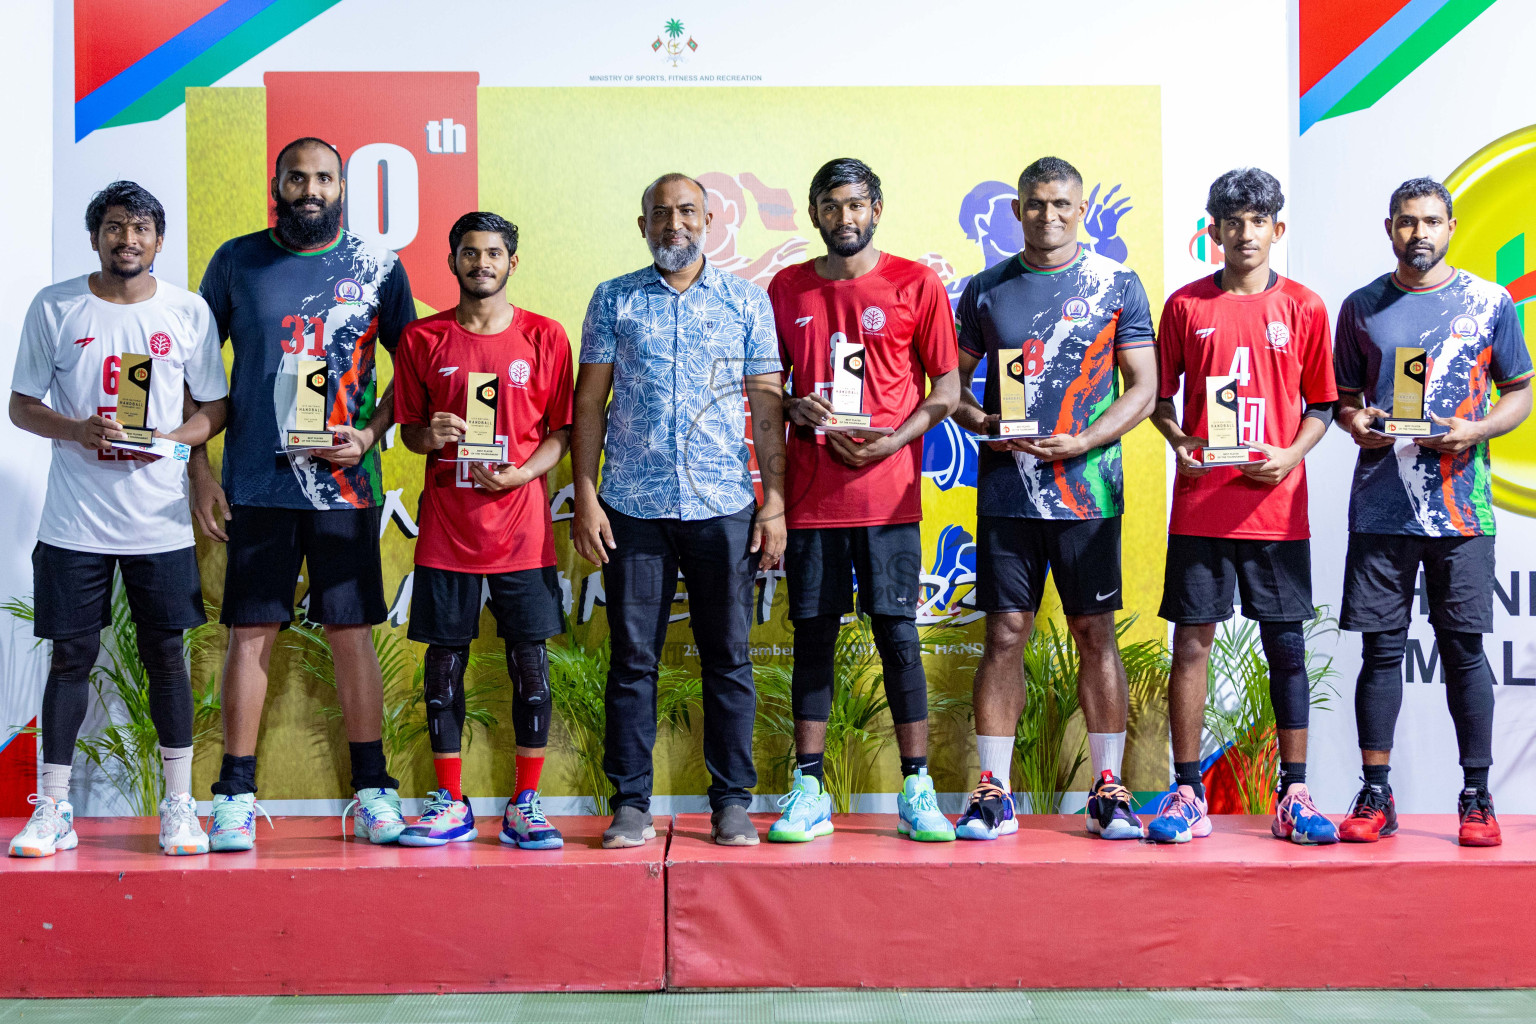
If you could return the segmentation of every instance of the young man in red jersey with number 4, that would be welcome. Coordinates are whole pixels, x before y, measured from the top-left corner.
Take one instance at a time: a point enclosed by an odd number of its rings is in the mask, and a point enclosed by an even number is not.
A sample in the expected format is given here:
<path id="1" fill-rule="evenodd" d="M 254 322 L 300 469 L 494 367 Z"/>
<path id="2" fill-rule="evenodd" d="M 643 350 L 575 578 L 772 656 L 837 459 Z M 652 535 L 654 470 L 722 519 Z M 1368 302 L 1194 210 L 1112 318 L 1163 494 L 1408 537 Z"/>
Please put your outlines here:
<path id="1" fill-rule="evenodd" d="M 517 228 L 496 214 L 476 212 L 463 215 L 451 228 L 449 264 L 461 286 L 458 307 L 411 323 L 402 335 L 395 365 L 396 410 L 404 445 L 427 456 L 408 637 L 427 645 L 424 683 L 430 739 L 438 782 L 420 819 L 400 834 L 402 846 L 437 846 L 476 839 L 478 832 L 468 798 L 463 794 L 460 749 L 466 710 L 464 683 L 470 644 L 477 636 L 485 586 L 513 684 L 513 720 L 517 746 L 515 795 L 506 806 L 500 840 L 525 849 L 557 849 L 564 841 L 542 812 L 538 790 L 551 713 L 545 640 L 565 632 L 545 477 L 568 451 L 573 408 L 571 347 L 559 323 L 508 303 L 505 286 L 517 265 Z M 494 374 L 495 445 L 502 445 L 503 461 L 463 461 L 472 373 Z"/>
<path id="2" fill-rule="evenodd" d="M 1270 248 L 1285 232 L 1277 216 L 1285 202 L 1278 180 L 1258 168 L 1228 171 L 1212 184 L 1207 201 L 1212 238 L 1223 246 L 1223 268 L 1176 291 L 1164 307 L 1159 332 L 1160 391 L 1152 420 L 1174 449 L 1177 464 L 1161 616 L 1175 625 L 1168 701 L 1176 784 L 1147 829 L 1157 842 L 1185 842 L 1212 832 L 1200 772 L 1200 747 L 1207 694 L 1209 658 L 1218 624 L 1232 617 L 1236 590 L 1244 617 L 1258 622 L 1276 718 L 1281 767 L 1274 836 L 1301 844 L 1337 843 L 1337 829 L 1312 803 L 1304 781 L 1310 696 L 1303 626 L 1314 616 L 1304 457 L 1326 433 L 1336 395 L 1327 310 L 1318 295 L 1270 269 Z M 1236 391 L 1240 444 L 1266 456 L 1260 461 L 1211 466 L 1198 456 L 1209 435 L 1207 379 L 1230 380 Z M 1172 404 L 1183 383 L 1183 417 Z"/>

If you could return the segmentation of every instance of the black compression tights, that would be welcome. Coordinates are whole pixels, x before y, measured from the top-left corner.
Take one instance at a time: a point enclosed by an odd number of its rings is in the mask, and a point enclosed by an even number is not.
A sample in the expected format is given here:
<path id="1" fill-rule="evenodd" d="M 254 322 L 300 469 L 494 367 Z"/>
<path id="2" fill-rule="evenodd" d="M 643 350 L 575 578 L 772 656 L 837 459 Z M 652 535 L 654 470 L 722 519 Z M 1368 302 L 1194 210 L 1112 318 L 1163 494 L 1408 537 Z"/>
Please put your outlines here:
<path id="1" fill-rule="evenodd" d="M 78 735 L 88 709 L 90 698 L 89 676 L 100 649 L 99 634 L 88 635 L 54 642 L 42 709 L 43 760 L 49 764 L 71 764 Z M 183 655 L 181 632 L 138 627 L 137 649 L 148 680 L 148 705 L 160 745 L 172 749 L 193 745 L 193 705 L 189 678 Z"/>
<path id="2" fill-rule="evenodd" d="M 927 719 L 927 690 L 918 635 L 913 620 L 896 616 L 871 616 L 875 644 L 881 659 L 886 696 L 894 724 L 901 725 Z M 835 646 L 840 624 L 840 615 L 828 615 L 795 621 L 792 681 L 792 708 L 796 721 L 825 721 L 829 719 L 833 695 Z"/>
<path id="3" fill-rule="evenodd" d="M 1473 769 L 1492 765 L 1491 744 L 1494 701 L 1492 672 L 1483 650 L 1482 634 L 1435 628 L 1436 652 L 1443 670 L 1447 701 L 1456 730 L 1461 766 Z M 1363 660 L 1354 698 L 1360 747 L 1365 750 L 1390 751 L 1402 702 L 1402 666 L 1406 650 L 1407 629 L 1363 634 Z"/>
<path id="4" fill-rule="evenodd" d="M 1306 661 L 1303 622 L 1261 622 L 1260 627 L 1261 642 L 1269 668 L 1271 698 L 1278 728 L 1285 730 L 1299 730 L 1308 728 L 1310 700 Z"/>

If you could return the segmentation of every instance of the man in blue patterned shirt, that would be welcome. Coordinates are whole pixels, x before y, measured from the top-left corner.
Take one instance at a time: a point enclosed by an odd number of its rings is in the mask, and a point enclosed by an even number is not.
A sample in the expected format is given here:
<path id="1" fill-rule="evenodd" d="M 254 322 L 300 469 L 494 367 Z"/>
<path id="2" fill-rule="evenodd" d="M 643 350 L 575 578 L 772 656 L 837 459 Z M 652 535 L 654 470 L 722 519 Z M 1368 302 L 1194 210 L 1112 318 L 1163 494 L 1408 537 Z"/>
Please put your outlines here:
<path id="1" fill-rule="evenodd" d="M 668 173 L 645 189 L 638 224 L 654 258 L 653 266 L 601 283 L 590 302 L 583 327 L 572 452 L 576 499 L 571 541 L 583 558 L 602 564 L 613 655 L 606 688 L 606 773 L 615 788 L 613 821 L 602 841 L 607 848 L 638 846 L 655 835 L 649 805 L 653 773 L 658 665 L 680 569 L 685 577 L 703 681 L 705 765 L 711 776 L 712 838 L 721 845 L 756 845 L 758 837 L 746 811 L 756 778 L 751 749 L 756 700 L 748 644 L 755 575 L 779 562 L 786 540 L 782 487 L 784 436 L 778 345 L 771 306 L 762 288 L 710 266 L 701 254 L 710 219 L 705 189 L 688 176 Z M 756 507 L 745 427 L 743 391 L 750 406 L 764 501 Z"/>

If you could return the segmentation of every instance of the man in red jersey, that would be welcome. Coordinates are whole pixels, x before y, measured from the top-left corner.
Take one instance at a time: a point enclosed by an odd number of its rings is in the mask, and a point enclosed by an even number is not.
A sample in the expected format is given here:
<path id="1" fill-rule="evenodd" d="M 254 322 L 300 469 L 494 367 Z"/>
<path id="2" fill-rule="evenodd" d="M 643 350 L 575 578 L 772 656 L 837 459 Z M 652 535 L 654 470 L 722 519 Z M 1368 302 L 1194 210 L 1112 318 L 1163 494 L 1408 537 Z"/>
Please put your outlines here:
<path id="1" fill-rule="evenodd" d="M 1325 434 L 1336 396 L 1327 308 L 1316 294 L 1270 269 L 1270 249 L 1286 229 L 1276 218 L 1285 201 L 1278 181 L 1264 170 L 1242 167 L 1216 179 L 1208 195 L 1211 238 L 1223 246 L 1224 268 L 1177 290 L 1164 307 L 1159 330 L 1160 395 L 1152 420 L 1174 449 L 1177 466 L 1161 616 L 1175 624 L 1169 706 L 1176 784 L 1147 830 L 1155 842 L 1183 842 L 1210 834 L 1199 761 L 1210 655 L 1217 624 L 1232 617 L 1234 590 L 1240 593 L 1243 616 L 1258 622 L 1278 728 L 1281 768 L 1274 836 L 1302 844 L 1335 843 L 1338 830 L 1314 805 L 1304 784 L 1310 695 L 1303 625 L 1313 617 L 1304 457 Z M 1262 461 L 1209 468 L 1195 456 L 1208 434 L 1206 380 L 1230 377 L 1237 394 L 1240 443 L 1268 457 Z M 1173 404 L 1183 382 L 1183 417 Z"/>
<path id="2" fill-rule="evenodd" d="M 785 476 L 789 618 L 795 623 L 792 692 L 797 758 L 793 787 L 769 836 L 770 841 L 807 841 L 832 831 L 823 767 L 825 736 L 833 694 L 834 650 L 843 615 L 853 611 L 854 580 L 857 576 L 860 612 L 870 617 L 900 751 L 904 786 L 898 800 L 899 832 L 921 841 L 954 840 L 953 827 L 939 811 L 927 767 L 927 690 L 915 620 L 921 564 L 921 436 L 953 411 L 959 399 L 958 353 L 953 321 L 944 285 L 929 267 L 879 251 L 871 243 L 884 206 L 879 177 L 863 162 L 843 157 L 824 164 L 811 180 L 809 210 L 827 245 L 827 255 L 780 271 L 769 287 L 784 369 L 790 380 L 784 411 L 790 427 Z M 844 413 L 867 417 L 869 430 L 838 430 Z M 837 373 L 856 386 L 834 395 Z"/>
<path id="3" fill-rule="evenodd" d="M 477 835 L 473 812 L 462 790 L 460 752 L 465 710 L 464 678 L 471 643 L 477 636 L 485 582 L 513 684 L 513 717 L 517 748 L 515 795 L 506 806 L 500 841 L 527 849 L 560 848 L 563 839 L 542 814 L 538 790 L 551 713 L 545 640 L 565 631 L 545 476 L 568 451 L 573 408 L 571 347 L 563 328 L 553 320 L 511 305 L 506 296 L 507 281 L 517 265 L 517 228 L 496 214 L 475 211 L 459 218 L 450 231 L 450 265 L 461 286 L 458 307 L 412 323 L 403 333 L 395 364 L 396 413 L 406 447 L 427 455 L 408 638 L 427 644 L 424 683 L 430 739 L 439 786 L 429 797 L 424 815 L 400 835 L 402 845 L 433 846 L 473 840 Z M 503 458 L 491 462 L 463 461 L 470 401 L 468 382 L 472 372 L 496 376 L 477 385 L 495 405 L 495 445 L 502 446 Z"/>

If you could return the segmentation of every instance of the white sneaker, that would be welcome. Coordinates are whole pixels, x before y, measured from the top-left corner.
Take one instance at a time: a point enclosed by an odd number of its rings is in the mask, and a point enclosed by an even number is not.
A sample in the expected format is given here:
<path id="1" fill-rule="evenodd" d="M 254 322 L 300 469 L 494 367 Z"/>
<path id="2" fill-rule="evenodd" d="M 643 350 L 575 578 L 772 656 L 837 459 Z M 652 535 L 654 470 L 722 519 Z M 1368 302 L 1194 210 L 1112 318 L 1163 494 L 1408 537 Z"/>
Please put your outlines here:
<path id="1" fill-rule="evenodd" d="M 34 794 L 28 797 L 28 802 L 36 806 L 27 826 L 10 841 L 9 855 L 15 857 L 38 858 L 52 856 L 56 851 L 74 849 L 78 844 L 78 837 L 73 828 L 73 808 L 67 800 L 56 801 L 49 797 Z"/>
<path id="2" fill-rule="evenodd" d="M 207 854 L 209 850 L 209 839 L 198 821 L 196 803 L 188 793 L 168 794 L 159 804 L 160 824 L 159 844 L 165 854 L 173 856 Z"/>

